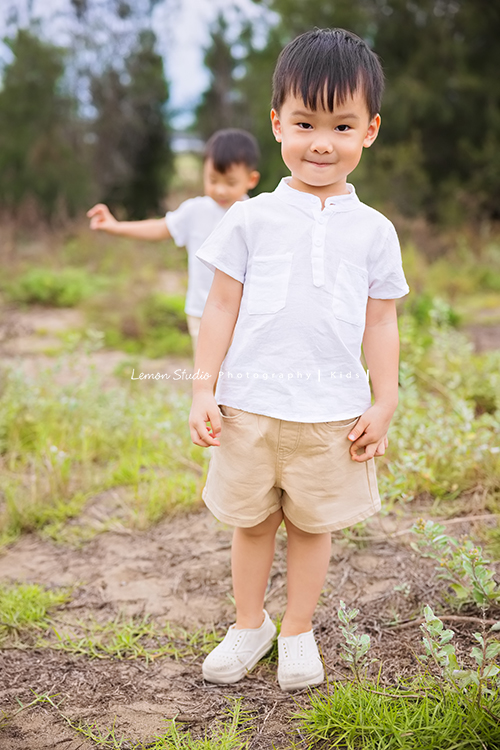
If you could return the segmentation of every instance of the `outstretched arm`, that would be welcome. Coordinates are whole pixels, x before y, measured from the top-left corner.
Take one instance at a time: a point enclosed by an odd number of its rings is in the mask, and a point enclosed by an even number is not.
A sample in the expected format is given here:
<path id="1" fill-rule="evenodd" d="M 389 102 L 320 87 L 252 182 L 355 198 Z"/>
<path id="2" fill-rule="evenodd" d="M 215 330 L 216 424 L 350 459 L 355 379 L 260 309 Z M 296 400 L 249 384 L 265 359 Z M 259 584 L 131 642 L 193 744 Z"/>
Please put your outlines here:
<path id="1" fill-rule="evenodd" d="M 374 403 L 360 418 L 348 437 L 352 441 L 350 452 L 353 460 L 363 462 L 376 455 L 383 455 L 388 445 L 387 431 L 398 402 L 398 384 L 399 338 L 395 300 L 376 299 L 368 298 L 366 317 L 366 325 L 363 340 L 363 350 L 373 389 Z M 358 449 L 364 449 L 362 453 L 357 454 Z"/>
<path id="2" fill-rule="evenodd" d="M 208 373 L 207 379 L 193 380 L 193 399 L 189 422 L 192 439 L 194 443 L 203 447 L 220 444 L 217 438 L 221 430 L 220 416 L 218 407 L 214 397 L 214 392 L 221 365 L 228 349 L 239 312 L 243 285 L 232 277 L 216 269 L 210 292 L 202 316 L 194 366 L 195 372 Z M 206 425 L 210 422 L 210 430 Z"/>
<path id="3" fill-rule="evenodd" d="M 119 236 L 155 241 L 165 239 L 169 239 L 171 235 L 164 219 L 151 219 L 140 221 L 118 221 L 111 213 L 108 207 L 104 204 L 97 204 L 87 212 L 87 217 L 90 218 L 90 229 L 102 231 Z"/>

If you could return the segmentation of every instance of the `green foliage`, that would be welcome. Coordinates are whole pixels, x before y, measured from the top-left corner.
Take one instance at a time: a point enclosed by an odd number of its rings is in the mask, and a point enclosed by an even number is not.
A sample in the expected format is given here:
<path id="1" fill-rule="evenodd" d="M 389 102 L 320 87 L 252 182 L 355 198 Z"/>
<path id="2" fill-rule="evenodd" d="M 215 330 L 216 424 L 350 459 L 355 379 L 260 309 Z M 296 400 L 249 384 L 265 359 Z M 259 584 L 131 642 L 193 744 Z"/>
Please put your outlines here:
<path id="1" fill-rule="evenodd" d="M 187 323 L 184 311 L 184 298 L 177 295 L 166 295 L 159 293 L 154 293 L 137 300 L 135 306 L 125 305 L 112 307 L 104 296 L 92 315 L 96 324 L 104 327 L 105 341 L 108 346 L 121 349 L 131 354 L 142 353 L 152 358 L 175 354 L 183 356 L 191 356 L 192 352 L 191 340 L 187 330 Z"/>
<path id="2" fill-rule="evenodd" d="M 161 202 L 172 174 L 172 156 L 163 108 L 168 100 L 168 87 L 164 76 L 162 59 L 155 50 L 156 38 L 152 31 L 142 31 L 138 36 L 135 48 L 125 61 L 125 70 L 109 66 L 102 75 L 92 79 L 92 98 L 97 114 L 93 129 L 97 140 L 94 154 L 96 175 L 101 199 L 112 207 L 124 206 L 130 219 L 143 219 L 153 213 L 161 213 Z"/>
<path id="3" fill-rule="evenodd" d="M 39 268 L 33 267 L 22 274 L 6 288 L 7 295 L 10 301 L 27 304 L 38 304 L 56 307 L 74 307 L 84 300 L 102 290 L 109 283 L 102 277 L 98 277 L 82 268 L 72 268 L 68 267 L 57 270 L 49 268 Z"/>
<path id="4" fill-rule="evenodd" d="M 344 602 L 340 600 L 340 607 L 338 610 L 338 618 L 341 624 L 340 629 L 344 637 L 344 641 L 342 647 L 341 657 L 349 666 L 353 673 L 355 678 L 359 681 L 366 670 L 368 666 L 369 662 L 367 658 L 367 654 L 370 648 L 370 638 L 368 634 L 356 635 L 357 625 L 353 621 L 360 611 L 356 609 L 347 609 Z"/>
<path id="5" fill-rule="evenodd" d="M 73 215 L 87 203 L 89 182 L 85 162 L 85 151 L 82 137 L 83 129 L 77 118 L 75 99 L 63 90 L 62 81 L 65 68 L 65 55 L 63 50 L 41 40 L 31 31 L 20 29 L 15 38 L 7 41 L 14 59 L 4 68 L 3 85 L 0 91 L 0 207 L 28 221 L 37 218 L 51 219 L 64 216 L 66 212 Z"/>
<path id="6" fill-rule="evenodd" d="M 345 750 L 425 750 L 432 748 L 443 750 L 477 750 L 481 748 L 496 748 L 500 742 L 500 723 L 486 711 L 453 690 L 443 691 L 438 682 L 421 680 L 403 685 L 398 689 L 385 689 L 375 684 L 376 690 L 365 684 L 353 683 L 344 684 L 337 682 L 331 684 L 328 697 L 316 691 L 310 698 L 310 706 L 299 713 L 300 729 L 307 739 L 306 747 L 312 750 L 319 747 L 338 748 Z M 493 711 L 500 698 L 500 691 L 496 692 L 485 699 L 485 706 Z"/>
<path id="7" fill-rule="evenodd" d="M 423 641 L 426 652 L 421 658 L 425 660 L 431 659 L 438 669 L 441 676 L 461 693 L 467 688 L 472 688 L 471 698 L 478 701 L 479 705 L 485 694 L 494 695 L 496 690 L 500 688 L 500 668 L 498 664 L 498 657 L 500 653 L 500 642 L 497 638 L 497 634 L 500 630 L 500 622 L 493 625 L 485 635 L 475 632 L 474 637 L 481 647 L 473 647 L 470 654 L 471 661 L 476 663 L 476 669 L 465 668 L 458 661 L 456 651 L 452 641 L 454 633 L 451 629 L 445 630 L 443 624 L 427 604 L 424 608 L 425 623 L 421 627 L 423 634 Z"/>
<path id="8" fill-rule="evenodd" d="M 484 609 L 500 602 L 500 588 L 494 578 L 494 572 L 488 567 L 489 563 L 483 556 L 481 548 L 473 544 L 471 540 L 466 539 L 461 542 L 445 533 L 445 527 L 429 520 L 425 522 L 421 519 L 412 529 L 418 536 L 416 543 L 412 543 L 412 547 L 423 556 L 434 560 L 439 564 L 438 577 L 448 582 L 455 596 L 455 602 L 460 606 L 469 603 L 473 603 Z"/>
<path id="9" fill-rule="evenodd" d="M 36 584 L 23 584 L 7 585 L 1 582 L 0 587 L 0 644 L 10 633 L 15 632 L 17 636 L 22 630 L 30 628 L 35 629 L 47 629 L 50 625 L 48 618 L 48 611 L 53 608 L 67 601 L 69 596 L 66 592 L 46 590 Z"/>
<path id="10" fill-rule="evenodd" d="M 500 431 L 500 351 L 492 351 L 477 355 L 465 336 L 447 324 L 448 308 L 438 303 L 435 311 L 427 311 L 428 325 L 420 325 L 413 315 L 402 315 L 399 319 L 401 346 L 399 405 L 391 424 L 389 444 L 384 468 L 380 473 L 379 487 L 386 499 L 409 499 L 426 491 L 436 498 L 454 498 L 462 491 L 478 485 L 495 488 L 500 470 L 500 452 L 498 446 L 498 435 Z"/>
<path id="11" fill-rule="evenodd" d="M 369 0 L 354 3 L 349 0 L 338 0 L 334 3 L 306 3 L 301 0 L 261 0 L 258 4 L 275 13 L 277 20 L 269 31 L 264 45 L 255 41 L 248 32 L 232 47 L 233 65 L 237 63 L 241 74 L 232 86 L 232 97 L 244 101 L 240 109 L 247 108 L 248 127 L 258 138 L 263 153 L 261 190 L 272 190 L 286 171 L 271 133 L 269 111 L 272 73 L 279 53 L 283 46 L 297 35 L 313 28 L 347 28 L 367 40 L 382 60 L 387 80 L 387 88 L 382 107 L 382 127 L 376 144 L 364 156 L 353 177 L 362 199 L 375 207 L 391 206 L 404 215 L 415 216 L 424 213 L 431 219 L 450 225 L 481 216 L 499 218 L 496 197 L 500 192 L 499 117 L 500 83 L 496 72 L 500 65 L 500 51 L 496 42 L 500 20 L 498 4 L 481 1 L 479 12 L 476 0 L 443 3 L 432 0 L 410 3 L 405 0 Z M 216 55 L 217 41 L 214 37 L 212 55 Z M 217 87 L 214 81 L 207 95 Z"/>
<path id="12" fill-rule="evenodd" d="M 245 117 L 247 105 L 238 89 L 238 84 L 235 74 L 238 64 L 232 53 L 232 42 L 230 38 L 230 24 L 220 12 L 211 30 L 211 43 L 205 54 L 204 63 L 211 75 L 211 85 L 204 93 L 200 102 L 195 111 L 197 122 L 197 129 L 206 140 L 217 130 L 232 127 L 247 127 L 249 118 Z M 240 44 L 245 40 L 248 34 L 248 29 L 242 29 Z"/>
<path id="13" fill-rule="evenodd" d="M 367 661 L 370 638 L 356 635 L 353 622 L 358 610 L 349 610 L 342 601 L 338 613 L 345 641 L 342 645 L 348 656 L 347 661 L 356 678 L 346 684 L 335 682 L 329 685 L 328 696 L 315 691 L 310 698 L 310 705 L 297 715 L 311 750 L 323 741 L 330 747 L 340 747 L 346 750 L 382 750 L 415 750 L 431 748 L 454 750 L 458 747 L 455 741 L 460 738 L 460 748 L 496 747 L 500 740 L 500 717 L 496 711 L 500 694 L 499 666 L 500 642 L 495 639 L 500 629 L 500 622 L 493 626 L 485 637 L 477 632 L 474 637 L 481 647 L 472 647 L 471 660 L 478 666 L 472 670 L 460 663 L 451 641 L 454 635 L 453 630 L 445 630 L 442 621 L 433 614 L 431 607 L 425 606 L 425 623 L 422 627 L 426 655 L 421 660 L 431 659 L 438 673 L 438 678 L 429 672 L 421 673 L 410 681 L 400 681 L 395 688 L 387 688 L 360 677 L 360 666 Z"/>

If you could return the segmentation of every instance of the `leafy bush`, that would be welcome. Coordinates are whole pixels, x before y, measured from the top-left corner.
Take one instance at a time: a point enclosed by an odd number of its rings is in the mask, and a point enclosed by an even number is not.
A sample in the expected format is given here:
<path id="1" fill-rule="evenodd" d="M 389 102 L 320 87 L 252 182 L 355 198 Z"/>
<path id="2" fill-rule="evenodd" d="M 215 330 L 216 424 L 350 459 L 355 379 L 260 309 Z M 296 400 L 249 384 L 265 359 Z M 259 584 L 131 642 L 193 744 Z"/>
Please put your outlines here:
<path id="1" fill-rule="evenodd" d="M 481 548 L 476 545 L 469 539 L 465 539 L 461 542 L 445 533 L 445 527 L 429 520 L 425 522 L 421 519 L 412 529 L 417 535 L 417 541 L 411 545 L 422 556 L 435 560 L 438 564 L 438 577 L 447 581 L 455 596 L 455 601 L 461 606 L 467 603 L 473 603 L 485 610 L 492 605 L 500 603 L 500 587 L 495 581 L 493 571 L 487 567 L 490 563 L 483 556 Z"/>
<path id="2" fill-rule="evenodd" d="M 47 268 L 31 268 L 7 286 L 7 296 L 14 302 L 29 304 L 38 304 L 59 307 L 74 307 L 84 300 L 106 287 L 106 281 L 101 277 L 97 277 L 88 273 L 84 268 L 65 268 L 58 270 Z"/>
<path id="3" fill-rule="evenodd" d="M 182 296 L 156 293 L 139 300 L 135 305 L 104 310 L 100 318 L 104 327 L 106 346 L 121 349 L 131 354 L 141 353 L 154 358 L 169 355 L 191 356 L 192 352 L 191 340 L 187 330 L 187 323 L 184 311 L 184 300 Z"/>

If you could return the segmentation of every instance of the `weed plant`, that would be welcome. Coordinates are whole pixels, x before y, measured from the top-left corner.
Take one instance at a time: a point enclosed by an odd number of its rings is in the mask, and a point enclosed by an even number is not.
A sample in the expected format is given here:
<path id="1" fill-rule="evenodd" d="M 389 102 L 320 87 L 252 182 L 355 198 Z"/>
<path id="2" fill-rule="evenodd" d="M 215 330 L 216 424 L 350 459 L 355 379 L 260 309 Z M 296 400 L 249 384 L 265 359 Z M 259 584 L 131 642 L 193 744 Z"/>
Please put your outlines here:
<path id="1" fill-rule="evenodd" d="M 447 601 L 455 608 L 459 608 L 466 604 L 473 604 L 485 611 L 491 606 L 500 604 L 500 587 L 495 580 L 493 571 L 488 567 L 489 561 L 485 559 L 481 548 L 470 540 L 466 538 L 460 541 L 453 537 L 446 534 L 445 527 L 430 520 L 425 521 L 421 519 L 412 529 L 417 536 L 417 541 L 411 545 L 418 553 L 437 562 L 437 576 L 447 582 L 453 595 L 447 597 Z"/>

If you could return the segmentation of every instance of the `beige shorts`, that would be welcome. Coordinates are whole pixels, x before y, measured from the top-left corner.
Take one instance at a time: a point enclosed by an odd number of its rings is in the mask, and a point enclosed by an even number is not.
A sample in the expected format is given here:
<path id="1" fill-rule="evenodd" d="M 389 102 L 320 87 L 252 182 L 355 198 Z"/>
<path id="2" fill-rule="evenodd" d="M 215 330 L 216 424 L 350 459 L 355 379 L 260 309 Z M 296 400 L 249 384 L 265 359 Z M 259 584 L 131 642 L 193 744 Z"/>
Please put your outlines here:
<path id="1" fill-rule="evenodd" d="M 211 456 L 206 485 L 203 491 L 203 499 L 217 519 L 231 525 L 241 527 L 252 527 L 262 522 L 271 514 L 281 508 L 285 516 L 296 526 L 305 532 L 320 533 L 348 527 L 379 511 L 381 506 L 374 459 L 360 463 L 352 460 L 349 453 L 350 441 L 346 438 L 359 417 L 334 422 L 318 423 L 291 422 L 221 406 L 222 422 L 220 446 L 211 448 Z"/>

